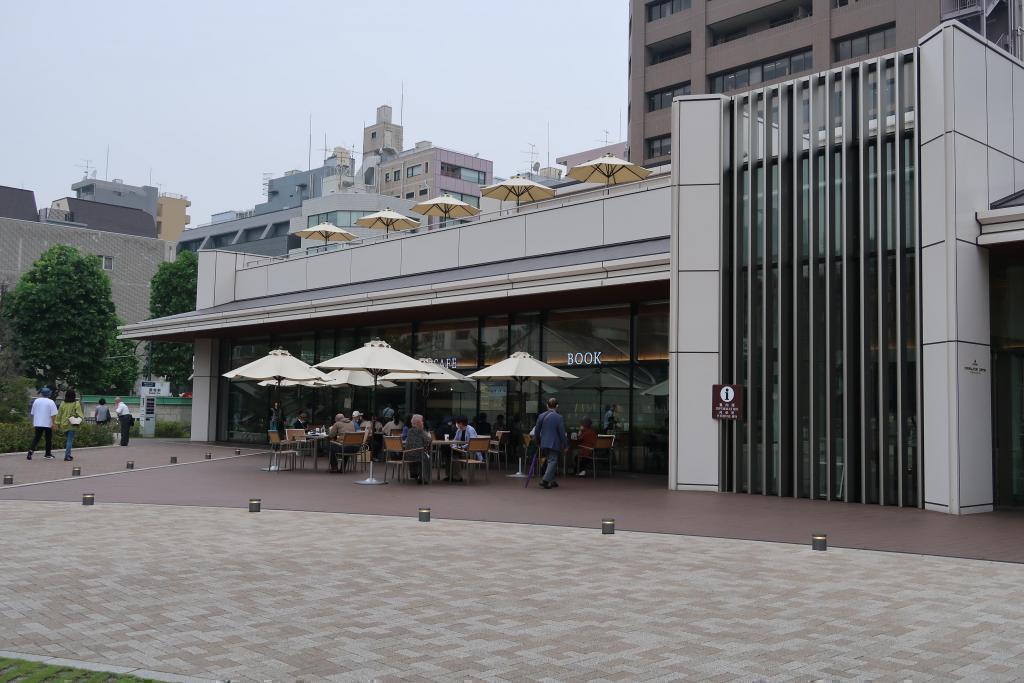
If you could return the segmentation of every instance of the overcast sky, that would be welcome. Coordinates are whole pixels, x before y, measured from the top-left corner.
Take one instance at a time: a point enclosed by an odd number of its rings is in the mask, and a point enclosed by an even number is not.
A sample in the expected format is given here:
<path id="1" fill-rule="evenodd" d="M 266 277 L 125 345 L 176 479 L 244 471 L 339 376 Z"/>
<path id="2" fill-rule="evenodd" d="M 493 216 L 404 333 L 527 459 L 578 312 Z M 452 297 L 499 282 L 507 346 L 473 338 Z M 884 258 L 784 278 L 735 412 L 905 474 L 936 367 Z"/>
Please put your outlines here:
<path id="1" fill-rule="evenodd" d="M 325 132 L 328 146 L 361 144 L 362 126 L 372 121 L 378 104 L 391 104 L 398 119 L 404 81 L 405 146 L 420 140 L 493 159 L 497 175 L 509 175 L 528 166 L 529 143 L 535 144 L 541 166 L 547 161 L 547 126 L 550 122 L 550 158 L 598 146 L 624 138 L 626 124 L 628 3 L 624 0 L 381 0 L 287 1 L 63 2 L 5 2 L 0 23 L 0 71 L 4 92 L 0 109 L 0 184 L 34 189 L 39 207 L 70 193 L 70 185 L 82 177 L 81 165 L 88 158 L 99 176 L 135 184 L 159 184 L 162 190 L 189 195 L 193 226 L 208 222 L 211 212 L 250 208 L 261 200 L 262 173 L 306 168 L 311 114 L 314 167 L 323 158 Z"/>

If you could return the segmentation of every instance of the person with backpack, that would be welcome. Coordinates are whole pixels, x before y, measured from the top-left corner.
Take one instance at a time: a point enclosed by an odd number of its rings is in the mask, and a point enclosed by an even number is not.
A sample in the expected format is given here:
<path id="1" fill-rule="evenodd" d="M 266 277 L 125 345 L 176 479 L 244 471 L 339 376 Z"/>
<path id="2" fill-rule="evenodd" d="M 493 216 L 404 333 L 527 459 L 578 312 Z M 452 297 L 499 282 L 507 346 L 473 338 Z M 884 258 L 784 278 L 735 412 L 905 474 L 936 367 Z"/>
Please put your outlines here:
<path id="1" fill-rule="evenodd" d="M 546 458 L 546 469 L 541 482 L 542 489 L 558 488 L 558 484 L 555 480 L 559 455 L 568 450 L 568 444 L 564 419 L 557 411 L 558 401 L 554 396 L 547 400 L 547 410 L 539 416 L 533 431 L 533 438 L 539 443 L 540 455 Z"/>
<path id="2" fill-rule="evenodd" d="M 76 391 L 68 389 L 65 394 L 65 398 L 58 410 L 56 418 L 57 429 L 65 433 L 65 446 L 64 461 L 73 461 L 72 450 L 75 432 L 78 426 L 84 422 L 84 411 L 81 404 L 77 399 Z"/>
<path id="3" fill-rule="evenodd" d="M 110 410 L 106 403 L 105 398 L 100 398 L 94 414 L 95 422 L 98 426 L 103 426 L 109 424 L 111 417 Z"/>
<path id="4" fill-rule="evenodd" d="M 57 406 L 50 397 L 51 391 L 47 386 L 40 390 L 39 395 L 32 403 L 30 409 L 34 430 L 33 439 L 27 454 L 27 460 L 31 460 L 40 438 L 44 437 L 46 459 L 53 459 L 52 450 L 52 437 L 55 417 L 58 412 Z"/>

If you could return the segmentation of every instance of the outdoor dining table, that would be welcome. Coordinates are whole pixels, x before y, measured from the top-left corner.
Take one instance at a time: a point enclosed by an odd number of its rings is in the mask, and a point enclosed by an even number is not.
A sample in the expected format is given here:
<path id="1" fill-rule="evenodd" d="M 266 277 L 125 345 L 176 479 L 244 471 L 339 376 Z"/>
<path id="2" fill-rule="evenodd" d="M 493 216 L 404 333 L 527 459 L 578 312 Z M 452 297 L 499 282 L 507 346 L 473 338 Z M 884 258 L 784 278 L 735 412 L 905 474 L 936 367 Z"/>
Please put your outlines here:
<path id="1" fill-rule="evenodd" d="M 318 471 L 318 457 L 319 453 L 329 442 L 330 438 L 328 432 L 311 432 L 307 433 L 306 440 L 312 444 L 311 448 L 313 457 L 313 465 L 314 471 Z M 327 452 L 326 454 L 328 458 L 331 454 Z"/>
<path id="2" fill-rule="evenodd" d="M 446 447 L 448 450 L 448 457 L 447 461 L 449 481 L 452 474 L 452 465 L 453 455 L 450 449 L 454 446 L 464 446 L 469 442 L 440 439 L 434 439 L 431 444 L 431 451 L 437 454 L 431 459 L 435 460 L 439 478 L 443 467 L 443 452 Z"/>

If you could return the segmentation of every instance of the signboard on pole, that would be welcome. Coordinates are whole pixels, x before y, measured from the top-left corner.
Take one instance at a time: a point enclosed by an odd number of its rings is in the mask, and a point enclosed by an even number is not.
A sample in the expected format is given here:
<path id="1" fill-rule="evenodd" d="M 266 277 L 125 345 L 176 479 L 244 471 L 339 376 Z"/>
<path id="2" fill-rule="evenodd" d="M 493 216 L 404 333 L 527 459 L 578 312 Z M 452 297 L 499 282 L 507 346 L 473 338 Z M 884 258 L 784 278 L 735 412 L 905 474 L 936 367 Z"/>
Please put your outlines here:
<path id="1" fill-rule="evenodd" d="M 743 387 L 739 385 L 725 384 L 714 384 L 713 388 L 712 403 L 712 418 L 718 420 L 732 420 L 743 419 Z"/>

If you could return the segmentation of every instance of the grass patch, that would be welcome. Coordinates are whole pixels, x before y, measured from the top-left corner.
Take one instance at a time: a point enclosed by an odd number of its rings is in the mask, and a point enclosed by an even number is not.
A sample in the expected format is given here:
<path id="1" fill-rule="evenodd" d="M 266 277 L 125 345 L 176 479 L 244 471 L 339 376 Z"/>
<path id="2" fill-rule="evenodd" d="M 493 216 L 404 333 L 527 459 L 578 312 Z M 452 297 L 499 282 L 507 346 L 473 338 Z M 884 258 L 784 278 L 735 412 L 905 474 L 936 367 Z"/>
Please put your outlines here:
<path id="1" fill-rule="evenodd" d="M 0 683 L 137 683 L 150 680 L 127 675 L 92 671 L 17 659 L 0 658 Z"/>

